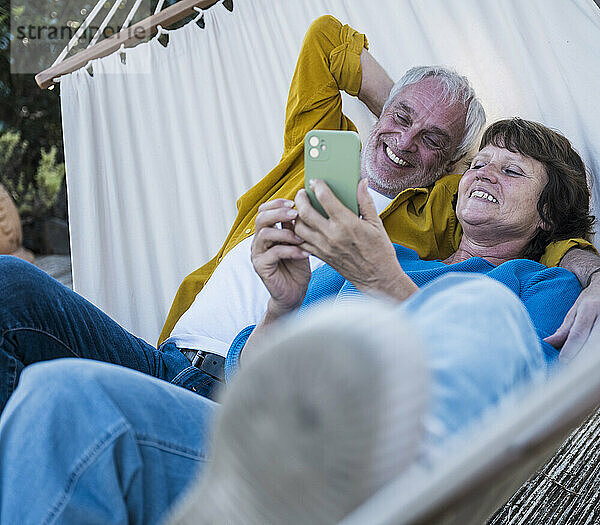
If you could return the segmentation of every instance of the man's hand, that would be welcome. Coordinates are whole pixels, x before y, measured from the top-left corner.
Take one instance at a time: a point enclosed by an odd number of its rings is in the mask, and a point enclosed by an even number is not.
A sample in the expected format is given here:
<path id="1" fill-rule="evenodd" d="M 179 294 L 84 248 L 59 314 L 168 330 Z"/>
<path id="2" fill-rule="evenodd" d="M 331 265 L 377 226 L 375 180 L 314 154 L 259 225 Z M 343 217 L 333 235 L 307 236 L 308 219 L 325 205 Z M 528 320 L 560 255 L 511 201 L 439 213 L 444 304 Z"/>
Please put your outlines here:
<path id="1" fill-rule="evenodd" d="M 571 309 L 568 312 L 563 323 L 554 334 L 544 339 L 547 342 L 556 348 L 561 350 L 559 356 L 560 362 L 567 362 L 571 360 L 579 353 L 583 346 L 589 338 L 592 333 L 600 331 L 600 322 L 597 321 L 600 316 L 600 274 L 595 274 L 590 283 L 581 293 Z"/>
<path id="2" fill-rule="evenodd" d="M 358 217 L 342 204 L 332 192 L 325 182 L 318 180 L 311 181 L 311 188 L 329 217 L 325 218 L 313 208 L 304 189 L 298 192 L 295 199 L 298 216 L 295 223 L 295 233 L 306 241 L 299 246 L 318 257 L 334 268 L 345 278 L 354 284 L 358 290 L 369 293 L 382 293 L 402 301 L 413 293 L 417 288 L 404 272 L 398 262 L 394 248 L 377 213 L 372 200 L 367 190 L 367 182 L 364 178 L 359 184 L 357 193 L 359 208 L 362 218 Z"/>
<path id="3" fill-rule="evenodd" d="M 311 275 L 307 252 L 300 247 L 303 240 L 293 233 L 293 221 L 298 215 L 297 211 L 292 209 L 293 201 L 282 199 L 276 199 L 263 204 L 259 208 L 255 223 L 255 234 L 251 249 L 251 258 L 253 266 L 271 295 L 266 317 L 271 321 L 299 307 L 304 299 Z M 277 228 L 277 223 L 282 223 L 282 228 Z"/>
<path id="4" fill-rule="evenodd" d="M 564 362 L 570 361 L 579 353 L 586 342 L 591 336 L 600 331 L 600 278 L 600 257 L 591 251 L 574 248 L 567 252 L 561 261 L 560 266 L 574 273 L 584 288 L 573 306 L 567 314 L 564 321 L 555 333 L 543 340 L 560 350 L 559 359 Z"/>

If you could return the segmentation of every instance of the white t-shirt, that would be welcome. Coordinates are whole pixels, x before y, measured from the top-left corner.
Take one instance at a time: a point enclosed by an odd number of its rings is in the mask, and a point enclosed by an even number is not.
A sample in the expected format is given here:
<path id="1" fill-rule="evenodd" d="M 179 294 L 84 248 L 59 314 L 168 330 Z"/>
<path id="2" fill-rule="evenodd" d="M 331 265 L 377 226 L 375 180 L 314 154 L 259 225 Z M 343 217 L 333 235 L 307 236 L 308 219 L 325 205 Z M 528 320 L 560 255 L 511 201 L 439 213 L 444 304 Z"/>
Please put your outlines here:
<path id="1" fill-rule="evenodd" d="M 178 321 L 167 341 L 172 342 L 179 348 L 198 349 L 217 354 L 225 357 L 231 344 L 238 333 L 247 326 L 258 323 L 263 318 L 270 295 L 254 269 L 250 257 L 250 252 L 253 235 L 239 243 L 227 253 L 203 288 L 197 295 L 193 303 Z M 378 213 L 380 214 L 392 200 L 368 188 Z M 320 259 L 310 255 L 309 262 L 312 271 L 324 264 Z"/>

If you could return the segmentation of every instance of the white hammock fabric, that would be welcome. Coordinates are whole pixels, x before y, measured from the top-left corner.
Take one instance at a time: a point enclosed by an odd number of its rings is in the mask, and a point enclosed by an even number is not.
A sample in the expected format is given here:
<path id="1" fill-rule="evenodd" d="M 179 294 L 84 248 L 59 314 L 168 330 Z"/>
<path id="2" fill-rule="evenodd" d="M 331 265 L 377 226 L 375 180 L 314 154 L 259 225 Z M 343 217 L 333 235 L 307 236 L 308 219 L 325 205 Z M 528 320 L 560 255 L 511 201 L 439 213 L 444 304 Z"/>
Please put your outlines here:
<path id="1" fill-rule="evenodd" d="M 124 65 L 120 52 L 92 62 L 93 78 L 84 68 L 61 79 L 61 96 L 68 185 L 74 288 L 135 334 L 154 344 L 181 279 L 216 253 L 234 219 L 236 199 L 276 164 L 282 152 L 285 100 L 305 30 L 314 19 L 327 12 L 368 35 L 372 53 L 396 79 L 411 65 L 447 64 L 469 77 L 487 110 L 488 122 L 516 115 L 545 123 L 569 136 L 596 178 L 600 172 L 600 106 L 597 102 L 600 74 L 596 50 L 600 48 L 600 12 L 592 0 L 549 2 L 545 0 L 407 0 L 388 2 L 381 0 L 237 0 L 232 14 L 218 4 L 205 13 L 205 30 L 192 23 L 170 33 L 167 48 L 155 40 L 126 51 Z M 374 118 L 352 97 L 344 97 L 344 107 L 365 137 Z M 600 194 L 597 185 L 594 190 L 595 203 Z"/>

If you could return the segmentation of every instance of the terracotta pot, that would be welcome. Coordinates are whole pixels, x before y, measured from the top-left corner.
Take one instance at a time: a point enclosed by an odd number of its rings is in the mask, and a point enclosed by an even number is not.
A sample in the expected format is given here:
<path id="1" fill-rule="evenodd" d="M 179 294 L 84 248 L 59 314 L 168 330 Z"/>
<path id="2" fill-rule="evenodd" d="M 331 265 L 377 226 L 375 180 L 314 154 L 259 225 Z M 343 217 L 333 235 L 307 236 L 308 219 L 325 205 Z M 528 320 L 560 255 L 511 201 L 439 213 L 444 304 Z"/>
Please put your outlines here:
<path id="1" fill-rule="evenodd" d="M 20 219 L 18 211 L 11 197 L 4 187 L 0 183 L 0 254 L 6 254 L 16 256 L 31 262 L 33 261 L 34 257 L 32 253 L 22 247 L 22 231 Z"/>

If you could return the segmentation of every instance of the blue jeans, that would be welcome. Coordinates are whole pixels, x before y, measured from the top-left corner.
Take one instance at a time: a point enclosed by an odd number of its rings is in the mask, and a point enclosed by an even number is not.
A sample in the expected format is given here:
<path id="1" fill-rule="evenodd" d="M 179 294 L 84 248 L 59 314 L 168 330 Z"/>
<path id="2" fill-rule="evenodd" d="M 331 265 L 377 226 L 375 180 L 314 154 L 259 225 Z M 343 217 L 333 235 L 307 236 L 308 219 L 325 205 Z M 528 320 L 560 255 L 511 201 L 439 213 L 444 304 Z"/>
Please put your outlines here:
<path id="1" fill-rule="evenodd" d="M 70 359 L 61 359 L 28 367 L 22 374 L 20 384 L 0 418 L 0 470 L 0 524 L 41 524 L 61 523 L 94 525 L 158 523 L 166 510 L 205 463 L 207 440 L 216 404 L 206 398 L 152 377 L 120 367 L 99 362 Z"/>
<path id="2" fill-rule="evenodd" d="M 34 363 L 57 358 L 82 357 L 122 365 L 193 390 L 201 395 L 212 396 L 216 385 L 214 380 L 191 366 L 186 357 L 172 344 L 165 344 L 158 349 L 131 334 L 88 301 L 32 265 L 17 258 L 9 256 L 0 256 L 0 412 L 17 385 L 22 368 Z"/>
<path id="3" fill-rule="evenodd" d="M 157 523 L 167 508 L 194 476 L 206 457 L 207 439 L 215 406 L 211 401 L 164 382 L 123 368 L 97 363 L 69 359 L 35 365 L 24 371 L 20 384 L 0 418 L 0 523 Z M 436 280 L 412 296 L 399 310 L 398 315 L 407 315 L 424 342 L 432 377 L 432 401 L 426 416 L 428 445 L 437 446 L 440 440 L 464 428 L 505 393 L 529 381 L 544 368 L 541 349 L 531 322 L 520 300 L 504 286 L 486 277 L 452 274 Z M 308 363 L 306 373 L 310 373 L 312 364 Z"/>
<path id="4" fill-rule="evenodd" d="M 494 406 L 508 393 L 533 381 L 542 379 L 548 369 L 540 343 L 528 313 L 520 299 L 504 285 L 486 276 L 466 273 L 449 273 L 437 279 L 421 289 L 401 305 L 400 311 L 410 317 L 424 344 L 427 362 L 432 375 L 430 408 L 424 416 L 425 432 L 425 448 L 434 448 L 472 423 L 489 407 Z"/>

